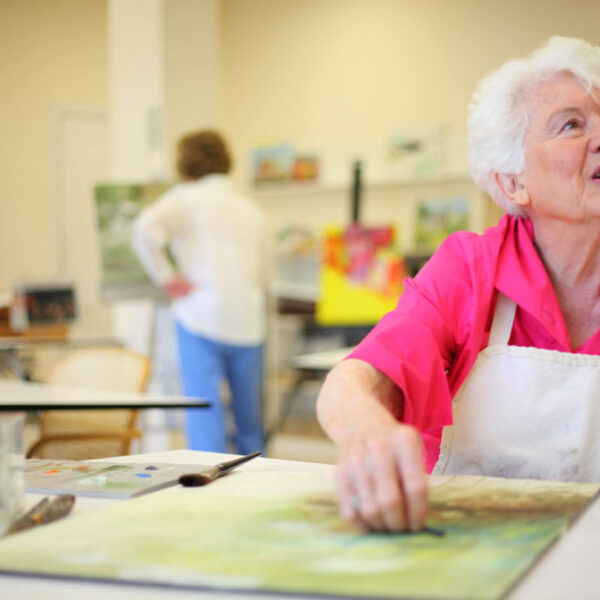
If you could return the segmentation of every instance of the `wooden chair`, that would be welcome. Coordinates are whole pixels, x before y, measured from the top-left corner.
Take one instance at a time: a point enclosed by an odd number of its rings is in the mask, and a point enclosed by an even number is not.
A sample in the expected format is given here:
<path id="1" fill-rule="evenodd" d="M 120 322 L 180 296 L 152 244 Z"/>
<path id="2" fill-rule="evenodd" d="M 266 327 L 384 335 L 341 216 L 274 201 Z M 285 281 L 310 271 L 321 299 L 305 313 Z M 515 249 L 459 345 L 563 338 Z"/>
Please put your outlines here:
<path id="1" fill-rule="evenodd" d="M 84 460 L 129 454 L 132 440 L 140 437 L 141 433 L 136 427 L 139 410 L 105 410 L 58 410 L 44 411 L 40 417 L 40 436 L 27 453 L 27 457 L 59 459 Z M 114 347 L 103 347 L 76 350 L 66 355 L 55 367 L 47 381 L 48 385 L 65 386 L 128 393 L 144 392 L 150 374 L 150 361 L 146 356 L 130 350 Z"/>

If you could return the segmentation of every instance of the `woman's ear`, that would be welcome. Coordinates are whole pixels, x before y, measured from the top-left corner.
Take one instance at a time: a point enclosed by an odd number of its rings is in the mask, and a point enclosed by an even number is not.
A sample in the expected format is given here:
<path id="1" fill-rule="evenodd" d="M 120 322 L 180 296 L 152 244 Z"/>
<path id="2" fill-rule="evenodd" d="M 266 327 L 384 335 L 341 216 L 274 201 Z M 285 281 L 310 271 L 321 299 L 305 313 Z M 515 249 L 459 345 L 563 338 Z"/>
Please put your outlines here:
<path id="1" fill-rule="evenodd" d="M 494 173 L 494 179 L 496 184 L 506 198 L 513 204 L 520 207 L 526 206 L 530 204 L 530 198 L 528 192 L 519 181 L 518 177 L 514 174 Z"/>

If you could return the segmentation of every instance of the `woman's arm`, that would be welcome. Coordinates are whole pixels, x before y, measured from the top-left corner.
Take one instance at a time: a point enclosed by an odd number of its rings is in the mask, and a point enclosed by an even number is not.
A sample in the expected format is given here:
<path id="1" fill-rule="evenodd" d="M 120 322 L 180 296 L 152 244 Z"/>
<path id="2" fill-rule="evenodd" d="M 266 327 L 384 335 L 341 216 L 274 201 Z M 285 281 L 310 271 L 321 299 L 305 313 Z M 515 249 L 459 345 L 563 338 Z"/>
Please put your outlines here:
<path id="1" fill-rule="evenodd" d="M 176 276 L 175 271 L 167 258 L 166 247 L 169 241 L 168 231 L 160 219 L 160 213 L 154 205 L 143 211 L 134 223 L 132 232 L 131 245 L 145 271 L 155 284 L 162 287 Z"/>
<path id="2" fill-rule="evenodd" d="M 328 374 L 317 401 L 317 415 L 324 430 L 339 447 L 340 456 L 336 472 L 336 482 L 341 515 L 363 530 L 417 531 L 422 528 L 426 518 L 428 494 L 427 478 L 424 467 L 420 437 L 415 428 L 400 423 L 395 416 L 402 414 L 403 392 L 385 375 L 363 361 L 348 358 L 337 366 Z"/>
<path id="3" fill-rule="evenodd" d="M 143 210 L 134 223 L 132 232 L 131 245 L 147 274 L 157 286 L 162 287 L 169 297 L 174 298 L 184 296 L 192 291 L 193 286 L 187 279 L 176 272 L 167 255 L 166 248 L 170 241 L 184 230 L 186 226 L 186 218 L 189 219 L 184 206 L 177 200 L 176 190 L 167 192 L 152 205 Z"/>

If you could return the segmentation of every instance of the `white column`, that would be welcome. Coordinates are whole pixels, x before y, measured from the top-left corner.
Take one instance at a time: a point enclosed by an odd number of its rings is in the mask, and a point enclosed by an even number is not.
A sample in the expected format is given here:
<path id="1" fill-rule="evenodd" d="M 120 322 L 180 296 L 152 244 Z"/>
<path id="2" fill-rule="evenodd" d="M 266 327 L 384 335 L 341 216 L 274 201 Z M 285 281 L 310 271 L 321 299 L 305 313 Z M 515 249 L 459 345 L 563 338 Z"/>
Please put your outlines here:
<path id="1" fill-rule="evenodd" d="M 164 178 L 164 139 L 162 123 L 163 101 L 163 0 L 108 0 L 108 7 L 109 147 L 109 176 L 112 181 L 141 182 Z M 116 302 L 114 306 L 114 333 L 126 346 L 151 355 L 153 315 L 152 302 L 148 300 L 128 300 Z"/>
<path id="2" fill-rule="evenodd" d="M 202 128 L 221 128 L 222 121 L 220 91 L 221 53 L 221 0 L 168 0 L 165 4 L 164 23 L 165 55 L 165 114 L 168 166 L 172 165 L 173 149 L 177 140 L 185 133 Z"/>
<path id="3" fill-rule="evenodd" d="M 191 130 L 207 127 L 219 127 L 220 11 L 219 0 L 108 0 L 109 99 L 109 174 L 112 181 L 141 182 L 172 179 L 172 149 L 178 137 Z M 117 302 L 114 307 L 114 333 L 127 346 L 152 356 L 154 375 L 149 388 L 154 392 L 175 393 L 179 391 L 177 360 L 169 316 L 163 306 L 158 311 L 151 300 L 129 300 Z M 163 411 L 145 411 L 143 451 L 156 451 L 166 448 L 167 441 Z M 173 423 L 172 410 L 167 421 Z"/>
<path id="4" fill-rule="evenodd" d="M 109 128 L 109 165 L 111 177 L 115 180 L 142 181 L 165 178 L 167 174 L 165 169 L 163 124 L 164 96 L 163 0 L 108 0 L 109 105 L 110 109 Z"/>
<path id="5" fill-rule="evenodd" d="M 108 0 L 109 145 L 109 175 L 113 182 L 143 182 L 166 179 L 163 116 L 164 103 L 163 0 Z M 144 353 L 152 358 L 154 376 L 149 387 L 153 392 L 160 392 L 161 385 L 154 375 L 161 370 L 157 368 L 153 351 L 154 344 L 156 311 L 153 302 L 148 299 L 121 300 L 114 304 L 114 334 L 128 347 Z M 160 451 L 168 448 L 168 433 L 164 425 L 165 419 L 162 411 L 145 411 L 142 416 L 144 436 L 136 451 Z"/>

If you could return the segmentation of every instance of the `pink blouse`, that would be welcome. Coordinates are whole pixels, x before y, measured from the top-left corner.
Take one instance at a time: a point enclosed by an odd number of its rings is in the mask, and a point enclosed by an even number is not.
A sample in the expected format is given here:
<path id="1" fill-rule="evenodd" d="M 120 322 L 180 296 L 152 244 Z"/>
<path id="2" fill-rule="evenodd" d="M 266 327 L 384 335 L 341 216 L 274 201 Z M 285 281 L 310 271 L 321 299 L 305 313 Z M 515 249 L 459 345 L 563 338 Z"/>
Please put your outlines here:
<path id="1" fill-rule="evenodd" d="M 405 280 L 405 289 L 395 309 L 384 316 L 374 328 L 348 357 L 363 360 L 390 377 L 404 392 L 405 402 L 401 413 L 403 422 L 414 425 L 422 434 L 427 467 L 431 471 L 438 459 L 442 427 L 452 423 L 451 400 L 465 379 L 480 352 L 487 345 L 498 289 L 516 302 L 517 309 L 509 344 L 588 354 L 600 354 L 600 329 L 579 348 L 571 349 L 564 319 L 550 281 L 533 243 L 534 233 L 531 221 L 505 215 L 497 226 L 487 229 L 482 236 L 471 232 L 458 232 L 449 236 L 415 278 Z"/>

